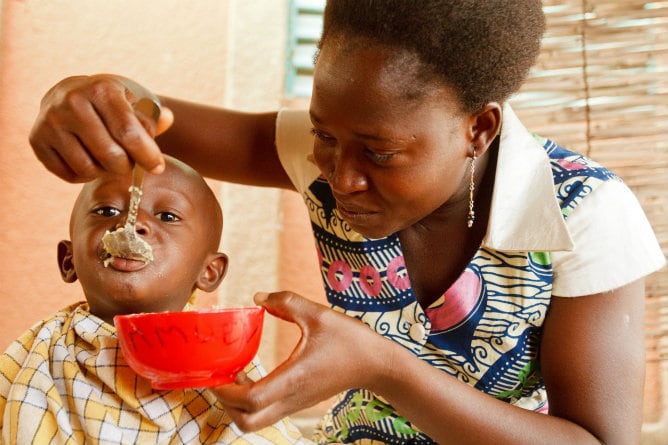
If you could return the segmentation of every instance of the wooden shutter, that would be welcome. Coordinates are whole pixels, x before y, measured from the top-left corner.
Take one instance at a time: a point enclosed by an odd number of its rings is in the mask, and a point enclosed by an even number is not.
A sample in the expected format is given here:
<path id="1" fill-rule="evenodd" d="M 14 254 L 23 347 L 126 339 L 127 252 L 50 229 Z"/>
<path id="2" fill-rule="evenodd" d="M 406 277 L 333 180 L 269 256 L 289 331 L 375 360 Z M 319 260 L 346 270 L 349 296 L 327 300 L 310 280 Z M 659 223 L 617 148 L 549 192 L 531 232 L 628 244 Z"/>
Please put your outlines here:
<path id="1" fill-rule="evenodd" d="M 286 81 L 286 94 L 287 98 L 302 97 L 309 97 L 311 93 L 314 57 L 316 52 L 316 45 L 320 37 L 322 28 L 322 14 L 324 10 L 325 0 L 290 0 L 289 8 L 288 33 Z"/>

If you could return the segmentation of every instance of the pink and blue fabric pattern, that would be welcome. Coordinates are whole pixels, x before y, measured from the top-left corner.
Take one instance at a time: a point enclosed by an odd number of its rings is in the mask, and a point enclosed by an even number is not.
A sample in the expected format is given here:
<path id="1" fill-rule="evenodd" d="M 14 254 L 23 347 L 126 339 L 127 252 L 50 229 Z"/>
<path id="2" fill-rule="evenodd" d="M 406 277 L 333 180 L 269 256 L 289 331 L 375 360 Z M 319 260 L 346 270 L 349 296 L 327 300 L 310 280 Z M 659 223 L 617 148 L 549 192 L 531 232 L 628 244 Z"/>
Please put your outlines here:
<path id="1" fill-rule="evenodd" d="M 400 344 L 442 371 L 492 396 L 527 409 L 547 412 L 547 400 L 538 362 L 542 326 L 550 304 L 552 288 L 552 266 L 550 252 L 504 252 L 481 247 L 455 283 L 428 308 L 422 308 L 416 300 L 404 262 L 400 241 L 396 234 L 380 239 L 367 239 L 352 231 L 337 214 L 335 201 L 325 180 L 319 177 L 306 192 L 304 198 L 311 211 L 313 228 L 327 297 L 332 307 L 360 320 L 382 335 Z M 335 406 L 324 418 L 315 439 L 324 443 L 334 441 L 344 442 L 397 444 L 412 443 L 435 443 L 400 416 L 384 401 L 368 391 L 357 389 L 341 394 Z M 546 139 L 541 140 L 551 162 L 556 195 L 566 219 L 581 200 L 604 181 L 619 180 L 614 174 L 583 156 L 565 149 Z"/>

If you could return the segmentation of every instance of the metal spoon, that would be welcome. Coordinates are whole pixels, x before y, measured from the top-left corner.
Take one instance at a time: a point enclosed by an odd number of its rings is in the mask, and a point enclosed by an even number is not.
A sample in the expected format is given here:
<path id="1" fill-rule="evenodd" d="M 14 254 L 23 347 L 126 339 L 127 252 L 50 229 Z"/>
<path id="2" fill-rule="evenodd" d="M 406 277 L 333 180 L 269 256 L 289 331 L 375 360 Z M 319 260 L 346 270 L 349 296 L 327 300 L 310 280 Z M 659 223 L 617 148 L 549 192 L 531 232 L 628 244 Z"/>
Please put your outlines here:
<path id="1" fill-rule="evenodd" d="M 127 218 L 124 226 L 112 232 L 107 230 L 102 239 L 103 247 L 110 256 L 103 262 L 106 267 L 115 257 L 140 261 L 147 263 L 153 260 L 152 247 L 136 232 L 136 223 L 142 191 L 141 187 L 145 170 L 135 163 L 133 170 L 133 176 L 132 183 L 129 189 L 130 195 L 130 200 Z M 156 123 L 160 113 L 160 102 L 156 96 L 139 99 L 134 106 L 135 111 L 140 112 L 152 118 Z"/>

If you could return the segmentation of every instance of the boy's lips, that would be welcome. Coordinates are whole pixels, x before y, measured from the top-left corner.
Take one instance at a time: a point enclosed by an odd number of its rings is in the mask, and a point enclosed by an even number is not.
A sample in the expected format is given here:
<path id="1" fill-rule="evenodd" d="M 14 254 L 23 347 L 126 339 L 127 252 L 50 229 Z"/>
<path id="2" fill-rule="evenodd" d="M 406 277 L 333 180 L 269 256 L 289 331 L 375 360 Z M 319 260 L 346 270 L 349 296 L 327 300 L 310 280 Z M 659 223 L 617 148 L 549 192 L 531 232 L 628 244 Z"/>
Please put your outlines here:
<path id="1" fill-rule="evenodd" d="M 124 272 L 134 272 L 143 269 L 149 262 L 133 259 L 125 258 L 118 256 L 114 256 L 110 254 L 105 250 L 101 242 L 97 250 L 97 255 L 105 268 L 109 267 L 117 271 Z"/>
<path id="2" fill-rule="evenodd" d="M 109 267 L 117 271 L 124 272 L 134 272 L 143 269 L 148 263 L 143 261 L 124 258 L 110 255 L 109 253 L 105 251 L 103 247 L 98 248 L 98 257 L 102 262 L 105 268 Z"/>
<path id="3" fill-rule="evenodd" d="M 105 268 L 107 265 L 115 270 L 123 272 L 134 272 L 142 269 L 148 264 L 142 261 L 136 260 L 127 259 L 118 257 L 110 257 L 105 260 Z"/>

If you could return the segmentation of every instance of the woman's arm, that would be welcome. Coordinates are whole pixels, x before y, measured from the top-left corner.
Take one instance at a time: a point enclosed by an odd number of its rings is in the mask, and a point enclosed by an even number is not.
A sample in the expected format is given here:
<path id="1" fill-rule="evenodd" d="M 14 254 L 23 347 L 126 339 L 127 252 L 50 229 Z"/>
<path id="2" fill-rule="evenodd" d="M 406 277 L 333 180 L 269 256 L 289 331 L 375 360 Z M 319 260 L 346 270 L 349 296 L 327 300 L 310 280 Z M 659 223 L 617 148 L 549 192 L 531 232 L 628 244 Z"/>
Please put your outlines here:
<path id="1" fill-rule="evenodd" d="M 259 114 L 245 113 L 167 98 L 162 98 L 163 105 L 171 109 L 174 115 L 174 124 L 156 140 L 164 152 L 172 155 L 196 168 L 202 175 L 220 180 L 251 185 L 287 188 L 291 189 L 292 185 L 279 160 L 274 142 L 275 138 L 276 112 L 263 113 Z"/>
<path id="2" fill-rule="evenodd" d="M 145 88 L 121 76 L 102 74 L 93 76 L 75 76 L 62 80 L 45 94 L 30 135 L 30 142 L 36 155 L 50 171 L 70 182 L 88 181 L 105 171 L 124 172 L 130 169 L 134 160 L 150 172 L 159 173 L 164 165 L 161 150 L 182 159 L 207 176 L 223 180 L 263 186 L 292 187 L 278 159 L 274 145 L 275 113 L 253 114 L 236 112 L 162 97 L 163 107 L 157 126 L 149 120 L 135 114 L 132 105 Z M 157 145 L 152 136 L 160 133 Z"/>
<path id="3" fill-rule="evenodd" d="M 610 292 L 575 298 L 554 297 L 545 322 L 540 354 L 542 371 L 547 387 L 550 411 L 547 415 L 530 412 L 485 396 L 467 385 L 447 381 L 427 364 L 409 360 L 409 352 L 401 352 L 403 359 L 395 359 L 397 374 L 379 381 L 378 393 L 385 396 L 397 409 L 440 443 L 479 444 L 610 444 L 631 445 L 639 443 L 642 418 L 642 405 L 644 378 L 644 284 L 641 280 Z M 428 383 L 402 388 L 402 381 L 417 380 L 414 375 Z M 412 363 L 407 367 L 400 366 L 401 362 Z"/>
<path id="4" fill-rule="evenodd" d="M 268 299 L 261 301 L 271 313 L 299 325 L 303 336 L 290 358 L 267 377 L 255 383 L 223 386 L 215 389 L 237 424 L 244 429 L 253 430 L 346 389 L 360 387 L 367 388 L 388 400 L 398 412 L 441 444 L 570 444 L 638 444 L 641 420 L 644 373 L 643 335 L 644 295 L 642 280 L 614 291 L 577 298 L 554 298 L 545 326 L 541 362 L 550 401 L 550 415 L 536 413 L 502 402 L 463 383 L 424 362 L 399 345 L 378 335 L 356 320 L 286 292 L 269 295 Z"/>
<path id="5" fill-rule="evenodd" d="M 639 444 L 642 420 L 645 373 L 645 338 L 644 333 L 645 303 L 644 280 L 640 280 L 609 292 L 584 297 L 570 298 L 554 297 L 546 320 L 541 350 L 541 366 L 549 396 L 550 414 L 571 420 L 589 431 L 605 444 Z"/>

